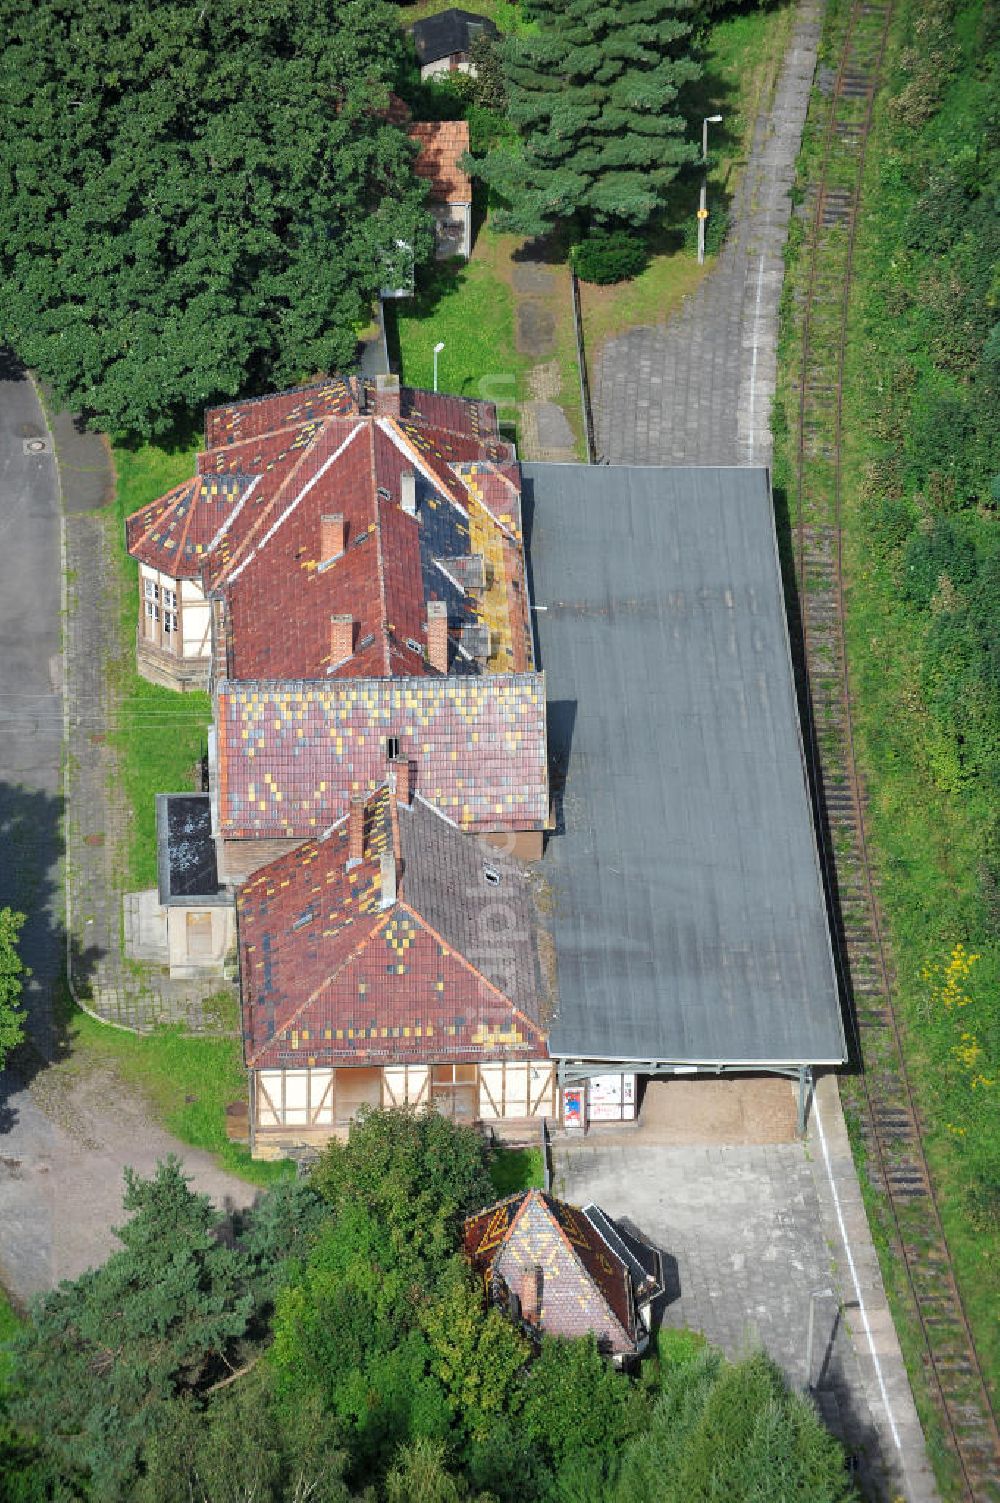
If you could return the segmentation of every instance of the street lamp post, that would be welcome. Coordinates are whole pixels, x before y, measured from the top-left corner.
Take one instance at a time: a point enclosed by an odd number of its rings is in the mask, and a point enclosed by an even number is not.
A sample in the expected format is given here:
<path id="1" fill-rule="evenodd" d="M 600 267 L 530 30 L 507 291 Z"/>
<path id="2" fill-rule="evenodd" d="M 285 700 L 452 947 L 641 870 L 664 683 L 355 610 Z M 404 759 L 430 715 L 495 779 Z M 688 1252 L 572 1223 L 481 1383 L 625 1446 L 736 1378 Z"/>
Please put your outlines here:
<path id="1" fill-rule="evenodd" d="M 433 348 L 433 390 L 436 394 L 438 390 L 438 358 L 440 353 L 444 350 L 445 346 L 443 342 L 439 342 Z"/>
<path id="2" fill-rule="evenodd" d="M 722 119 L 721 113 L 703 118 L 702 129 L 702 157 L 703 173 L 698 214 L 698 265 L 704 264 L 706 224 L 708 216 L 707 201 L 708 128 L 709 124 L 721 123 Z"/>

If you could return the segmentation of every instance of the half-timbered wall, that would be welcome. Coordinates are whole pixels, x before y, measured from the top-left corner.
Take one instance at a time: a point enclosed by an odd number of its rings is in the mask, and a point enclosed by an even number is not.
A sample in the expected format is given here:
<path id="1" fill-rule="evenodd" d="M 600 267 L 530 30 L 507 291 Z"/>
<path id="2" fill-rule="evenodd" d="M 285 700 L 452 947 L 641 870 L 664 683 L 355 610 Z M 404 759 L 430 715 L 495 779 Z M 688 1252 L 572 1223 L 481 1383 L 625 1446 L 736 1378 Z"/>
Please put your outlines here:
<path id="1" fill-rule="evenodd" d="M 378 1068 L 315 1068 L 256 1071 L 256 1125 L 259 1130 L 299 1129 L 306 1133 L 347 1123 L 361 1105 L 419 1107 L 432 1102 L 441 1113 L 465 1120 L 529 1119 L 554 1116 L 557 1110 L 555 1068 L 549 1061 L 514 1062 L 500 1061 L 483 1064 L 403 1065 Z"/>
<path id="2" fill-rule="evenodd" d="M 186 659 L 208 659 L 211 652 L 211 628 L 209 604 L 198 582 L 190 579 L 177 580 L 144 564 L 140 564 L 139 573 L 140 614 L 139 625 L 140 641 L 158 649 Z"/>

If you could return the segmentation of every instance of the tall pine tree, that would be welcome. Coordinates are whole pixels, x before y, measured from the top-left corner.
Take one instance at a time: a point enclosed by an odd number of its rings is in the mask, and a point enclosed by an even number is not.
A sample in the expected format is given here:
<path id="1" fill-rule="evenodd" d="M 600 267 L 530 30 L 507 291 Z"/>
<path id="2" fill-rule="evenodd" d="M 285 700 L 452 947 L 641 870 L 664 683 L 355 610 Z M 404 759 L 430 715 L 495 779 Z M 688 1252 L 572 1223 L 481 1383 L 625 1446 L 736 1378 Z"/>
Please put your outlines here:
<path id="1" fill-rule="evenodd" d="M 511 120 L 521 134 L 519 145 L 502 144 L 477 163 L 478 172 L 508 206 L 495 215 L 496 226 L 530 235 L 540 234 L 576 216 L 586 224 L 643 226 L 652 218 L 681 167 L 697 157 L 697 144 L 686 139 L 690 127 L 677 111 L 678 91 L 700 75 L 700 66 L 689 53 L 697 13 L 691 0 L 603 0 L 532 0 L 531 15 L 538 25 L 534 34 L 509 38 L 503 45 Z"/>

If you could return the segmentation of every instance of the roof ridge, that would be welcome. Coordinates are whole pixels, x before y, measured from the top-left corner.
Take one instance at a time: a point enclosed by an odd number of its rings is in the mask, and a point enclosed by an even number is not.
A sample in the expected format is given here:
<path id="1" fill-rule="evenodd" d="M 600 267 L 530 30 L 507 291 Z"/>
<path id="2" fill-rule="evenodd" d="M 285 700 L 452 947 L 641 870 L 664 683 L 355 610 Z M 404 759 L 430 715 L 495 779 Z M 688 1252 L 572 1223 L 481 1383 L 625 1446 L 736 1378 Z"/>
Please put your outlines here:
<path id="1" fill-rule="evenodd" d="M 321 980 L 306 999 L 300 1004 L 282 1024 L 279 1032 L 285 1032 L 293 1026 L 307 1008 L 315 1002 L 323 989 L 334 984 L 344 971 L 357 957 L 388 920 L 390 910 L 379 910 L 373 916 L 373 921 L 367 931 L 343 958 L 340 964 L 328 975 Z M 274 1043 L 274 1036 L 265 1040 L 249 1059 L 248 1064 L 256 1064 L 260 1058 Z"/>
<path id="2" fill-rule="evenodd" d="M 535 1191 L 545 1207 L 546 1212 L 580 1271 L 589 1284 L 597 1291 L 606 1309 L 622 1334 L 626 1342 L 634 1345 L 634 1338 L 624 1326 L 597 1280 L 586 1267 L 571 1239 L 559 1219 L 551 1209 L 550 1202 L 566 1206 L 571 1211 L 583 1216 L 582 1209 L 562 1201 L 548 1193 L 536 1189 Z M 626 1286 L 630 1284 L 626 1273 Z M 589 1218 L 583 1217 L 590 1226 Z"/>
<path id="3" fill-rule="evenodd" d="M 268 543 L 291 513 L 297 508 L 304 498 L 353 441 L 360 429 L 356 423 L 347 436 L 334 452 L 325 459 L 313 475 L 304 484 L 293 500 L 289 503 L 256 544 L 235 567 L 231 561 L 222 577 L 230 584 L 234 584 L 244 569 Z M 299 462 L 279 488 L 264 517 L 259 519 L 258 528 L 270 515 L 285 487 L 297 473 L 314 446 L 316 435 L 307 445 Z M 249 545 L 252 534 L 248 534 L 243 544 L 244 549 Z M 320 429 L 325 432 L 326 424 L 325 419 Z"/>
<path id="4" fill-rule="evenodd" d="M 261 514 L 235 548 L 232 555 L 213 576 L 211 586 L 212 591 L 219 589 L 231 581 L 232 571 L 241 556 L 271 515 L 286 487 L 290 485 L 298 473 L 315 441 L 315 434 L 284 478 Z M 206 566 L 211 564 L 211 555 L 206 561 Z"/>
<path id="5" fill-rule="evenodd" d="M 523 1021 L 544 1045 L 546 1040 L 540 1025 L 531 1020 L 509 995 L 503 992 L 492 982 L 448 939 L 427 919 L 425 915 L 404 899 L 398 898 L 397 905 L 406 909 L 412 917 L 419 921 L 427 931 L 483 985 L 497 997 L 509 1006 L 512 1012 Z"/>
<path id="6" fill-rule="evenodd" d="M 371 470 L 371 479 L 374 492 L 374 509 L 376 556 L 379 593 L 380 615 L 378 631 L 381 641 L 382 661 L 387 675 L 391 674 L 391 670 L 383 546 L 381 504 L 379 493 L 374 434 L 376 425 L 374 421 L 369 426 L 369 455 Z"/>
<path id="7" fill-rule="evenodd" d="M 170 488 L 160 496 L 146 503 L 130 515 L 126 522 L 134 516 L 141 516 L 143 512 L 150 511 L 159 506 L 161 510 L 155 515 L 150 517 L 149 523 L 144 530 L 135 540 L 134 546 L 139 546 L 148 539 L 158 521 L 175 509 L 182 497 L 182 493 L 189 490 L 200 480 L 200 476 L 195 475 Z"/>

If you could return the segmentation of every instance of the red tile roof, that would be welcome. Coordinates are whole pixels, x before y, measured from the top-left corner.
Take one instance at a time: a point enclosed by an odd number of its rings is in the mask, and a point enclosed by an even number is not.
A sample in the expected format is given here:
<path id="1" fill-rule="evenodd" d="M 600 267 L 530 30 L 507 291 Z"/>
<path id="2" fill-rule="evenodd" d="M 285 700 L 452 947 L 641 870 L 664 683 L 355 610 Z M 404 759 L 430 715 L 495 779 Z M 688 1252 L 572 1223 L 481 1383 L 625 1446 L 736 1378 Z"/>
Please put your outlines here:
<path id="1" fill-rule="evenodd" d="M 247 680 L 317 678 L 333 670 L 338 676 L 421 675 L 431 671 L 424 655 L 427 601 L 447 598 L 452 638 L 450 671 L 477 671 L 475 661 L 461 656 L 461 628 L 481 625 L 491 632 L 487 666 L 491 672 L 524 671 L 532 662 L 517 471 L 496 432 L 495 410 L 483 404 L 404 388 L 400 394 L 401 418 L 371 412 L 380 402 L 373 390 L 351 381 L 334 381 L 208 412 L 205 428 L 214 446 L 199 457 L 199 476 L 134 515 L 126 526 L 132 554 L 176 577 L 196 578 L 227 602 L 228 677 Z M 438 564 L 473 551 L 487 559 L 489 584 L 457 590 L 457 571 L 444 575 Z M 353 617 L 355 652 L 341 664 L 331 663 L 330 619 L 346 615 Z M 344 517 L 348 545 L 335 561 L 321 557 L 322 517 L 334 514 Z M 418 522 L 401 508 L 401 476 L 415 473 L 421 490 Z M 505 466 L 494 486 L 489 473 L 496 459 Z"/>
<path id="2" fill-rule="evenodd" d="M 604 1349 L 617 1353 L 635 1352 L 637 1340 L 637 1322 L 630 1271 L 590 1222 L 584 1212 L 535 1188 L 500 1201 L 466 1220 L 463 1239 L 466 1256 L 478 1272 L 501 1278 L 509 1290 L 519 1296 L 522 1277 L 541 1267 L 541 1304 L 538 1316 L 539 1327 L 550 1334 L 571 1337 L 593 1332 Z"/>
<path id="3" fill-rule="evenodd" d="M 216 697 L 218 821 L 224 838 L 308 838 L 345 816 L 352 795 L 367 795 L 385 781 L 388 738 L 394 737 L 415 768 L 415 790 L 462 828 L 477 830 L 541 829 L 549 816 L 544 674 L 525 673 L 496 676 L 336 679 L 330 681 L 221 683 Z"/>
<path id="4" fill-rule="evenodd" d="M 248 1065 L 257 1068 L 346 1064 L 546 1057 L 544 1031 L 527 1009 L 535 1007 L 534 965 L 523 960 L 512 968 L 513 988 L 496 984 L 479 954 L 471 958 L 460 947 L 466 936 L 475 935 L 482 950 L 481 912 L 496 898 L 485 883 L 481 893 L 453 893 L 448 870 L 465 855 L 476 864 L 476 842 L 456 831 L 420 801 L 396 808 L 394 797 L 383 787 L 366 802 L 363 859 L 351 867 L 347 820 L 319 841 L 310 841 L 256 873 L 240 891 L 237 902 L 245 1052 Z M 516 863 L 498 856 L 505 880 L 504 902 L 519 912 L 520 928 L 531 934 L 526 883 L 516 887 Z M 394 897 L 383 907 L 382 858 L 389 853 L 398 879 Z M 425 839 L 414 827 L 422 820 L 441 828 L 437 839 Z M 464 849 L 444 851 L 442 840 Z"/>
<path id="5" fill-rule="evenodd" d="M 413 168 L 417 176 L 428 181 L 430 185 L 430 201 L 440 203 L 472 203 L 472 181 L 460 164 L 461 157 L 470 150 L 469 127 L 467 121 L 416 122 L 408 128 L 409 137 L 417 142 L 420 149 Z"/>

